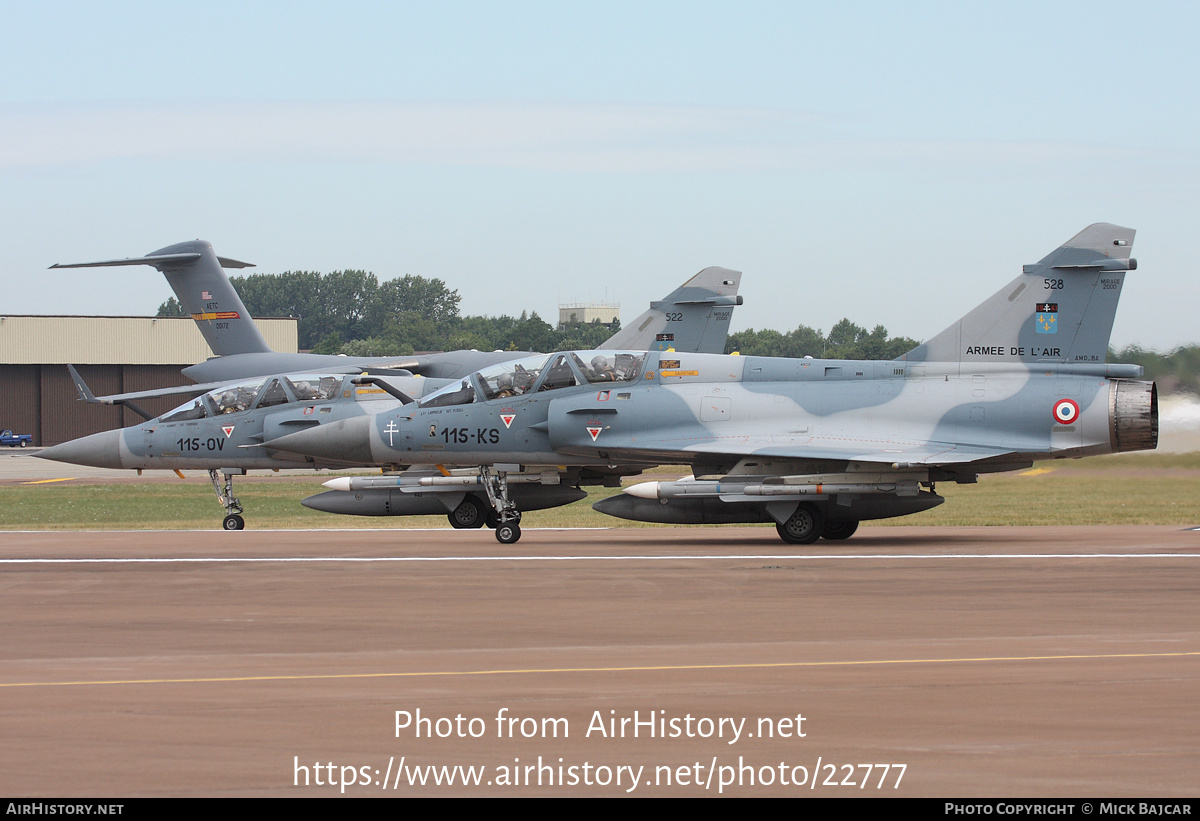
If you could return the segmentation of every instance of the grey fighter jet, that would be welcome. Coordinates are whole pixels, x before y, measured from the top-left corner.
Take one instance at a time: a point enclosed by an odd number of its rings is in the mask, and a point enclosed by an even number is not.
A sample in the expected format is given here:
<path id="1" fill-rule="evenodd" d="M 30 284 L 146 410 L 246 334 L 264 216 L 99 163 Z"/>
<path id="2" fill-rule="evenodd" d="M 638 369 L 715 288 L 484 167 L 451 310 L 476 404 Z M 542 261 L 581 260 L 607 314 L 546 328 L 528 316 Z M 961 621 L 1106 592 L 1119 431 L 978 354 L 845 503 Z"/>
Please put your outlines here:
<path id="1" fill-rule="evenodd" d="M 349 468 L 362 466 L 348 459 L 314 459 L 271 449 L 270 441 L 294 431 L 391 408 L 413 400 L 449 382 L 417 376 L 358 376 L 343 374 L 291 374 L 225 384 L 189 401 L 160 417 L 129 428 L 98 433 L 49 448 L 36 455 L 51 460 L 116 469 L 208 470 L 218 500 L 225 509 L 224 530 L 244 529 L 243 507 L 233 493 L 233 477 L 254 470 Z M 483 525 L 484 511 L 470 494 L 470 470 L 418 471 L 403 475 L 405 490 L 390 507 L 390 515 L 446 514 L 456 528 Z M 523 510 L 538 510 L 570 503 L 587 495 L 576 486 L 591 479 L 577 469 L 512 476 L 514 498 Z M 81 393 L 91 393 L 73 367 L 71 372 Z M 438 482 L 436 487 L 424 487 L 422 480 Z"/>
<path id="2" fill-rule="evenodd" d="M 477 464 L 501 543 L 519 539 L 520 511 L 512 501 L 505 477 L 525 464 L 627 465 L 678 464 L 690 466 L 693 475 L 682 481 L 641 483 L 593 506 L 602 512 L 639 521 L 679 523 L 774 522 L 782 539 L 795 545 L 850 537 L 860 521 L 910 514 L 941 504 L 936 482 L 974 483 L 980 474 L 1025 468 L 1035 461 L 1155 448 L 1158 420 L 1156 387 L 1137 366 L 1103 363 L 1125 273 L 1137 267 L 1130 255 L 1134 230 L 1100 223 L 1085 229 L 941 333 L 895 361 L 785 359 L 660 352 L 561 353 L 485 369 L 409 405 L 280 437 L 271 447 L 316 458 L 347 457 L 363 463 Z"/>
<path id="3" fill-rule="evenodd" d="M 185 311 L 192 316 L 216 356 L 182 371 L 197 383 L 226 382 L 251 377 L 301 372 L 358 373 L 365 371 L 419 374 L 433 378 L 460 378 L 480 368 L 529 354 L 531 352 L 463 350 L 414 356 L 362 357 L 273 352 L 266 343 L 223 268 L 253 268 L 252 264 L 217 256 L 209 242 L 197 240 L 169 246 L 142 257 L 84 263 L 51 265 L 51 269 L 150 265 L 163 273 Z M 654 303 L 601 347 L 708 352 L 723 352 L 733 307 L 743 303 L 737 293 L 742 273 L 718 267 L 705 268 L 659 302 Z"/>
<path id="4" fill-rule="evenodd" d="M 74 368 L 69 368 L 82 400 L 92 403 L 126 405 L 148 420 L 138 426 L 91 435 L 41 451 L 40 458 L 107 468 L 207 470 L 226 514 L 222 527 L 233 531 L 244 528 L 243 508 L 233 493 L 233 477 L 254 469 L 363 467 L 377 464 L 346 458 L 315 459 L 273 450 L 271 441 L 294 431 L 398 407 L 449 384 L 457 388 L 459 380 L 414 375 L 405 370 L 376 366 L 359 376 L 351 375 L 372 363 L 367 360 L 258 351 L 259 359 L 245 359 L 252 354 L 232 354 L 203 364 L 230 359 L 233 373 L 242 367 L 252 372 L 262 363 L 332 366 L 327 372 L 254 374 L 234 382 L 225 381 L 99 397 L 95 397 Z M 375 477 L 352 494 L 320 494 L 308 506 L 334 513 L 361 515 L 415 515 L 445 513 L 453 526 L 461 528 L 495 524 L 477 469 L 442 465 L 437 469 L 407 471 L 402 477 Z M 716 267 L 705 269 L 648 310 L 615 338 L 664 350 L 679 344 L 683 350 L 723 350 L 741 274 Z M 639 472 L 637 468 L 610 465 L 571 467 L 555 465 L 508 473 L 513 502 L 523 511 L 563 505 L 584 497 L 580 484 L 619 485 L 621 476 Z M 237 350 L 262 339 L 253 325 L 235 325 L 247 315 L 215 257 L 202 266 L 212 248 L 203 243 L 196 259 L 176 246 L 150 256 L 157 260 L 182 253 L 205 279 L 183 282 L 178 271 L 172 281 L 177 293 L 224 294 L 237 317 L 225 321 L 197 320 L 217 350 Z M 155 419 L 137 407 L 137 400 L 174 395 L 197 397 Z M 423 360 L 433 372 L 454 372 L 463 366 L 456 360 Z M 406 469 L 409 463 L 391 460 L 381 465 L 392 470 Z M 485 357 L 509 359 L 530 354 L 511 351 Z M 96 264 L 148 264 L 145 259 Z M 479 353 L 463 351 L 443 356 L 460 357 Z M 347 362 L 358 364 L 347 374 Z M 517 374 L 518 390 L 524 377 Z"/>
<path id="5" fill-rule="evenodd" d="M 269 441 L 287 433 L 355 415 L 377 412 L 415 399 L 447 382 L 416 376 L 363 376 L 331 373 L 278 375 L 222 384 L 161 416 L 132 427 L 101 432 L 45 449 L 35 456 L 49 460 L 113 469 L 208 470 L 219 501 L 226 510 L 223 529 L 238 530 L 244 528 L 243 508 L 233 493 L 233 476 L 256 470 L 343 468 L 355 465 L 344 460 L 316 460 L 270 449 Z M 73 366 L 69 369 L 84 401 L 125 404 L 146 394 L 166 395 L 164 390 L 95 398 Z"/>

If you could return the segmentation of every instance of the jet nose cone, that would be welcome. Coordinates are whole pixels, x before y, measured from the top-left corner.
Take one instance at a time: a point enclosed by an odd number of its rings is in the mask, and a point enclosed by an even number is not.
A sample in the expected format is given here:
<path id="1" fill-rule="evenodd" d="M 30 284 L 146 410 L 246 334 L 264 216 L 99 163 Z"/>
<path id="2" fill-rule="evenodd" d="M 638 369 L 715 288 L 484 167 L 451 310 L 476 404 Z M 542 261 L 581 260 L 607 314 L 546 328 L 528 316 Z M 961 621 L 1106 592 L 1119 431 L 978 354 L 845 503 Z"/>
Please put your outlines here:
<path id="1" fill-rule="evenodd" d="M 373 465 L 375 460 L 371 452 L 371 417 L 361 416 L 318 426 L 270 440 L 266 444 L 267 448 L 295 453 L 321 460 L 358 465 Z"/>
<path id="2" fill-rule="evenodd" d="M 94 434 L 44 449 L 39 453 L 34 455 L 38 458 L 86 466 L 117 469 L 123 468 L 121 453 L 121 430 L 113 430 Z"/>

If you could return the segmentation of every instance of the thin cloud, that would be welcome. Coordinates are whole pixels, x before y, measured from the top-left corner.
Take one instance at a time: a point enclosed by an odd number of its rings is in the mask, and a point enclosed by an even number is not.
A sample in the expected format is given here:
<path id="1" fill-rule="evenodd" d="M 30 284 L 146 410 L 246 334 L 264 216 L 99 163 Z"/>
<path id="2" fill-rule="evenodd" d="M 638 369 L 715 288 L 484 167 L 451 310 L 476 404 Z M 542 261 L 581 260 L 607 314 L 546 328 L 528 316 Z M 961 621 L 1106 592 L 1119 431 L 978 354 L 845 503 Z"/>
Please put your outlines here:
<path id="1" fill-rule="evenodd" d="M 952 140 L 884 140 L 861 132 L 865 125 L 789 111 L 755 108 L 561 104 L 441 103 L 301 103 L 275 102 L 0 107 L 0 168 L 9 169 L 98 163 L 116 159 L 321 162 L 344 161 L 415 165 L 507 167 L 540 170 L 627 172 L 755 171 L 821 169 L 895 163 L 1007 166 L 1052 163 L 1114 155 L 1118 149 L 1065 143 Z"/>

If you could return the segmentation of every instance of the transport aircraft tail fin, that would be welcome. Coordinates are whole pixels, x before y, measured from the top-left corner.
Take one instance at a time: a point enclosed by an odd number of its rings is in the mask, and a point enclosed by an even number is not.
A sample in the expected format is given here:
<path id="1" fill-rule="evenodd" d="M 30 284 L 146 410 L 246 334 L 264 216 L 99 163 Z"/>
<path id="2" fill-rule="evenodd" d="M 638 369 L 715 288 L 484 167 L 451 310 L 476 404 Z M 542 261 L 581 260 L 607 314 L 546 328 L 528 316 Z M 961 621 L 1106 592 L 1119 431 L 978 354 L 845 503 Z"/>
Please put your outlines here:
<path id="1" fill-rule="evenodd" d="M 701 271 L 662 300 L 651 302 L 649 309 L 629 323 L 599 347 L 611 350 L 675 350 L 681 352 L 724 353 L 733 307 L 742 304 L 742 297 L 737 294 L 742 274 L 725 268 L 710 267 Z"/>
<path id="2" fill-rule="evenodd" d="M 252 264 L 217 256 L 209 242 L 197 240 L 168 246 L 143 257 L 74 264 L 54 264 L 51 268 L 109 267 L 135 265 L 151 265 L 164 274 L 184 310 L 190 314 L 215 355 L 222 356 L 235 354 L 267 352 L 271 350 L 231 283 L 223 268 L 253 268 Z"/>
<path id="3" fill-rule="evenodd" d="M 1024 266 L 1022 274 L 944 331 L 899 358 L 910 361 L 1066 363 L 1104 363 L 1112 327 L 1126 271 L 1135 270 L 1138 263 L 1130 257 L 1135 230 L 1104 223 L 1090 225 L 1039 262 Z"/>

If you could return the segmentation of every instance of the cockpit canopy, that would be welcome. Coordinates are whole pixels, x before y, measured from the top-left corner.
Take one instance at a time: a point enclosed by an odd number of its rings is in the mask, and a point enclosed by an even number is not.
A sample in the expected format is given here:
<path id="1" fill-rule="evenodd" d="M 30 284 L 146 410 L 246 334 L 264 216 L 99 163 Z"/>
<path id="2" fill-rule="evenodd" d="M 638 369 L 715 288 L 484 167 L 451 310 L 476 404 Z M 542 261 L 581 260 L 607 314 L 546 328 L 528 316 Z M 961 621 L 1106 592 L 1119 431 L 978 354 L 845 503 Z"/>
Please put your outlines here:
<path id="1" fill-rule="evenodd" d="M 328 401 L 338 398 L 345 375 L 292 375 L 256 379 L 239 384 L 225 386 L 206 393 L 160 417 L 161 422 L 187 421 L 242 412 L 257 408 L 264 408 L 294 402 L 312 403 Z"/>
<path id="2" fill-rule="evenodd" d="M 419 407 L 439 407 L 510 398 L 528 394 L 593 383 L 629 382 L 638 378 L 645 358 L 645 352 L 591 350 L 538 355 L 495 365 L 481 370 L 462 380 L 442 388 L 420 400 Z"/>

